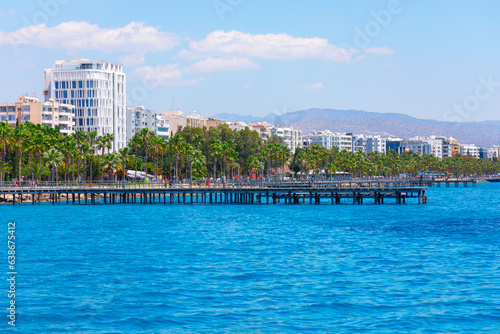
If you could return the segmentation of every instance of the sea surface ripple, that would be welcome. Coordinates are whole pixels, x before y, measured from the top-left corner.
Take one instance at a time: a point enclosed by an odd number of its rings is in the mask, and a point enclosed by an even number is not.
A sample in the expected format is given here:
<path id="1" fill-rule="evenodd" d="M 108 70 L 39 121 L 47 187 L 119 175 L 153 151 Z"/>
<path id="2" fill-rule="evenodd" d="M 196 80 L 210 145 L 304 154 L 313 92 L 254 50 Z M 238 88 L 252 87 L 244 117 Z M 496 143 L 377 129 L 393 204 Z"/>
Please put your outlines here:
<path id="1" fill-rule="evenodd" d="M 480 183 L 477 188 L 432 188 L 428 193 L 429 205 L 308 205 L 139 205 L 43 205 L 0 206 L 0 219 L 6 236 L 8 222 L 16 222 L 17 262 L 17 302 L 18 319 L 15 332 L 30 333 L 500 333 L 500 185 Z M 9 306 L 4 292 L 2 309 Z M 8 328 L 5 316 L 0 331 Z M 9 287 L 4 279 L 4 291 Z"/>

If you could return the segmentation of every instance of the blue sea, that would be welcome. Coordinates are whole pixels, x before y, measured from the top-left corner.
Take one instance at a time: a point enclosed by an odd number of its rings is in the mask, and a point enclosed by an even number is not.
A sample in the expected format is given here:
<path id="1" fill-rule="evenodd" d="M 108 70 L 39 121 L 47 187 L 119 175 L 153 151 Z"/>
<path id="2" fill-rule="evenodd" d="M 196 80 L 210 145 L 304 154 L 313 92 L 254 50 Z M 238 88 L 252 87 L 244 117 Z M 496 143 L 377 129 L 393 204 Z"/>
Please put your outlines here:
<path id="1" fill-rule="evenodd" d="M 331 205 L 325 202 L 321 205 L 207 205 L 64 205 L 0 205 L 0 219 L 4 237 L 2 268 L 3 274 L 0 302 L 4 316 L 0 317 L 0 332 L 37 333 L 476 333 L 500 333 L 500 184 L 480 184 L 475 188 L 433 188 L 428 191 L 428 205 Z M 7 316 L 7 222 L 16 222 L 17 269 L 16 284 L 16 328 L 10 328 Z"/>

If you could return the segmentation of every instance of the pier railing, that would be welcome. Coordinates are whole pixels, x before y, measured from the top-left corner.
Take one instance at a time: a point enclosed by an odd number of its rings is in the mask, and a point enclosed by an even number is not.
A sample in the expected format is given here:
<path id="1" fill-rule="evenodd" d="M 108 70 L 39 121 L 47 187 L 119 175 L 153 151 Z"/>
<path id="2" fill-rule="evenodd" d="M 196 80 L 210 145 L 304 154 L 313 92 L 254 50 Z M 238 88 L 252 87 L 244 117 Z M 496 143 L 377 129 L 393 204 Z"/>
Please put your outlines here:
<path id="1" fill-rule="evenodd" d="M 425 187 L 441 181 L 428 178 L 382 178 L 368 177 L 366 178 L 352 178 L 339 180 L 326 178 L 313 180 L 267 180 L 251 179 L 204 181 L 173 181 L 125 182 L 121 181 L 115 182 L 104 181 L 82 182 L 53 182 L 49 181 L 35 182 L 5 182 L 3 187 L 0 185 L 0 192 L 29 192 L 35 190 L 76 190 L 80 189 L 84 190 L 139 189 L 215 189 L 219 188 L 228 189 L 262 189 L 266 188 L 281 189 L 313 188 L 322 189 L 363 188 L 368 188 Z"/>

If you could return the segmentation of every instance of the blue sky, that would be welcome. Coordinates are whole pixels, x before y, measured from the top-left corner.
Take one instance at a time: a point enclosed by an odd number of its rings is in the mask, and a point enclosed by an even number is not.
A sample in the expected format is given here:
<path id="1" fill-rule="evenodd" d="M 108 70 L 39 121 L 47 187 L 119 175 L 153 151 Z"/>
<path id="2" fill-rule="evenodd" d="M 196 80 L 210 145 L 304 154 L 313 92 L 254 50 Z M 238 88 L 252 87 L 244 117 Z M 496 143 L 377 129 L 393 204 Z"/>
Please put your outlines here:
<path id="1" fill-rule="evenodd" d="M 206 116 L 224 112 L 260 116 L 312 108 L 357 109 L 378 112 L 405 113 L 415 117 L 451 121 L 500 120 L 500 45 L 498 41 L 500 2 L 492 0 L 481 0 L 473 2 L 411 0 L 333 1 L 282 1 L 242 0 L 144 1 L 44 0 L 24 2 L 5 0 L 0 3 L 0 41 L 2 85 L 0 102 L 14 101 L 17 96 L 29 92 L 42 96 L 43 68 L 52 66 L 55 60 L 81 58 L 109 60 L 124 63 L 128 81 L 128 104 L 141 105 L 160 111 L 170 109 L 172 105 L 188 113 L 197 110 Z"/>

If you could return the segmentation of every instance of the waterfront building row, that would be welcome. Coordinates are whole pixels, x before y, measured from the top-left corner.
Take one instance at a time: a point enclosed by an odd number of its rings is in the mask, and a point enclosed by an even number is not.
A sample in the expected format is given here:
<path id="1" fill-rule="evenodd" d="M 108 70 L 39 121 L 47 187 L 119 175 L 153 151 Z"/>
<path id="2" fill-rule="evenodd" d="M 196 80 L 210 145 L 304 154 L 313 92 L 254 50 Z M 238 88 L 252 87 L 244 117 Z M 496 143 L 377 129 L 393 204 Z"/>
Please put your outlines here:
<path id="1" fill-rule="evenodd" d="M 152 130 L 163 139 L 167 140 L 182 128 L 187 127 L 211 128 L 226 123 L 232 130 L 241 130 L 247 128 L 256 131 L 264 143 L 272 136 L 280 137 L 282 144 L 288 147 L 293 155 L 297 148 L 320 145 L 328 149 L 336 147 L 340 150 L 355 152 L 362 151 L 368 154 L 374 152 L 385 153 L 390 150 L 400 153 L 408 151 L 431 155 L 443 159 L 458 154 L 469 155 L 484 159 L 498 158 L 500 154 L 498 146 L 488 149 L 472 144 L 459 144 L 455 139 L 442 136 L 416 137 L 406 140 L 398 138 L 386 138 L 379 136 L 355 135 L 351 133 L 341 133 L 325 130 L 303 135 L 301 131 L 289 126 L 272 125 L 265 122 L 257 123 L 230 122 L 204 117 L 194 112 L 188 116 L 179 110 L 169 110 L 158 114 L 153 110 L 141 106 L 128 108 L 126 100 L 126 75 L 121 64 L 104 61 L 93 61 L 85 59 L 59 60 L 50 68 L 44 70 L 44 92 L 45 102 L 40 102 L 36 97 L 22 96 L 18 97 L 16 102 L 0 104 L 0 122 L 5 122 L 14 126 L 28 121 L 60 129 L 63 134 L 70 134 L 76 131 L 96 131 L 98 136 L 110 133 L 114 135 L 113 152 L 126 146 L 128 140 L 145 128 Z"/>

